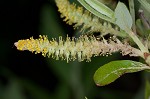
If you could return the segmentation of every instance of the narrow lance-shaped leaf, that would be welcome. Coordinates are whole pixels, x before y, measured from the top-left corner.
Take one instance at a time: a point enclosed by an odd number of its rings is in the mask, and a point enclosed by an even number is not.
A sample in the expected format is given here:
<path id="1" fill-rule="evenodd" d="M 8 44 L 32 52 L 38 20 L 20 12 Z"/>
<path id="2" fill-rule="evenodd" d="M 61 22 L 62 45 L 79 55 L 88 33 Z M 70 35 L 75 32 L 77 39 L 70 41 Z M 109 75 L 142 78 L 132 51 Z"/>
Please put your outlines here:
<path id="1" fill-rule="evenodd" d="M 112 10 L 109 8 L 104 4 L 97 0 L 85 0 L 86 2 L 87 3 L 93 8 L 100 13 L 107 16 L 108 17 L 113 18 L 114 13 L 113 10 Z"/>
<path id="2" fill-rule="evenodd" d="M 96 84 L 96 85 L 101 86 L 107 85 L 108 84 L 114 81 L 122 75 L 126 73 L 131 73 L 136 72 L 147 69 L 150 69 L 150 67 L 149 67 L 146 65 L 142 63 L 129 60 L 122 60 L 120 61 L 113 61 L 102 66 L 95 72 L 94 76 L 94 80 Z"/>
<path id="3" fill-rule="evenodd" d="M 150 3 L 146 0 L 138 0 L 143 7 L 150 13 Z"/>
<path id="4" fill-rule="evenodd" d="M 105 12 L 103 11 L 104 9 L 101 9 L 101 11 L 96 11 L 98 10 L 94 9 L 90 4 L 89 6 L 89 2 L 88 4 L 85 0 L 78 0 L 80 3 L 81 4 L 89 11 L 98 17 L 109 22 L 114 23 L 115 23 L 114 18 L 113 19 L 107 16 L 106 15 L 107 12 L 106 11 L 104 16 L 104 13 L 100 12 L 102 11 Z M 105 8 L 105 5 L 103 3 L 103 7 Z M 101 3 L 101 5 L 102 5 L 102 4 Z"/>
<path id="5" fill-rule="evenodd" d="M 121 29 L 126 31 L 127 30 L 131 29 L 133 22 L 133 21 L 128 9 L 124 3 L 118 2 L 117 6 L 115 10 L 115 13 L 116 23 Z"/>

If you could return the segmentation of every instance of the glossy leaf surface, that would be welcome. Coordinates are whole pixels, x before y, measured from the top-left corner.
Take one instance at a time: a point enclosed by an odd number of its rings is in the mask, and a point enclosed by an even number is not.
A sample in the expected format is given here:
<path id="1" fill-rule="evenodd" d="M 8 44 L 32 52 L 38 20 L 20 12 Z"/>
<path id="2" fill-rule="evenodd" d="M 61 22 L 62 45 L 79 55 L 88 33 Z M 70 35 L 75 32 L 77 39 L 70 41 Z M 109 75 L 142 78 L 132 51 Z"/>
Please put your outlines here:
<path id="1" fill-rule="evenodd" d="M 150 69 L 150 67 L 149 67 L 142 63 L 128 60 L 122 60 L 120 61 L 113 61 L 106 64 L 102 66 L 95 72 L 94 76 L 94 80 L 96 84 L 96 85 L 101 86 L 107 85 L 108 84 L 114 81 L 122 75 L 126 73 L 131 73 L 136 72 L 147 69 Z"/>

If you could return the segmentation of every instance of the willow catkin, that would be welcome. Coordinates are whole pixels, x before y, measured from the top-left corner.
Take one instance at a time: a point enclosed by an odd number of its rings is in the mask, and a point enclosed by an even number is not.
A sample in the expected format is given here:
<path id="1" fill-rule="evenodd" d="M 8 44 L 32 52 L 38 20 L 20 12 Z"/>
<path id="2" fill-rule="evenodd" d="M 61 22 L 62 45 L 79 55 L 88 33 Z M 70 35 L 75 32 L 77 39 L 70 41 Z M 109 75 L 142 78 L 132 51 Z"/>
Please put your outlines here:
<path id="1" fill-rule="evenodd" d="M 82 61 L 85 60 L 90 61 L 92 56 L 96 56 L 112 54 L 113 53 L 119 51 L 123 54 L 121 55 L 125 55 L 129 54 L 131 56 L 139 56 L 141 55 L 141 51 L 130 46 L 131 45 L 121 43 L 117 38 L 114 42 L 114 40 L 110 40 L 108 41 L 104 39 L 100 40 L 98 40 L 93 36 L 88 37 L 88 36 L 85 35 L 78 38 L 73 38 L 67 37 L 66 40 L 63 40 L 62 37 L 59 37 L 59 40 L 53 39 L 49 41 L 47 37 L 48 36 L 41 36 L 40 34 L 39 39 L 33 39 L 33 37 L 29 38 L 31 39 L 19 40 L 18 42 L 14 43 L 18 50 L 28 50 L 32 52 L 38 53 L 42 53 L 43 56 L 46 56 L 51 57 L 57 60 L 59 59 L 63 60 L 67 60 L 67 62 L 73 60 L 78 59 L 78 61 Z"/>
<path id="2" fill-rule="evenodd" d="M 89 11 L 85 10 L 81 7 L 77 7 L 74 3 L 72 4 L 67 0 L 55 0 L 56 4 L 58 8 L 58 10 L 61 14 L 61 17 L 65 19 L 63 20 L 70 25 L 75 24 L 74 27 L 76 28 L 80 26 L 82 26 L 81 30 L 82 32 L 82 33 L 86 34 L 90 34 L 95 32 L 99 32 L 103 35 L 109 34 L 109 33 L 117 36 L 126 37 L 126 34 L 119 33 L 121 32 L 115 27 L 114 29 L 111 24 L 112 23 L 105 22 L 107 21 L 102 21 L 101 19 L 96 16 L 92 15 Z M 84 30 L 88 30 L 88 31 L 84 33 Z"/>

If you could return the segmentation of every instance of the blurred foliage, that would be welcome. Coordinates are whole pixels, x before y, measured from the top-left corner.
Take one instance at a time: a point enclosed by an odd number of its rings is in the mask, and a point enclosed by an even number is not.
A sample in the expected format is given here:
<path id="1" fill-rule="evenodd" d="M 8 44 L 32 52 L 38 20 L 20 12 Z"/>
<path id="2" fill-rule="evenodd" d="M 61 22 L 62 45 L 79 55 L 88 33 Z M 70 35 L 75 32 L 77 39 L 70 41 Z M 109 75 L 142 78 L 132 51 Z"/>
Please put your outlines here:
<path id="1" fill-rule="evenodd" d="M 144 99 L 144 93 L 145 75 L 150 77 L 147 73 L 141 72 L 134 74 L 127 74 L 108 86 L 101 87 L 97 87 L 94 83 L 93 79 L 93 75 L 96 70 L 99 66 L 103 65 L 108 62 L 119 59 L 129 59 L 128 55 L 123 57 L 118 53 L 116 53 L 111 56 L 105 57 L 94 57 L 91 62 L 77 62 L 77 61 L 66 63 L 66 61 L 57 61 L 52 59 L 44 58 L 40 55 L 35 55 L 27 51 L 23 53 L 19 51 L 13 46 L 14 42 L 20 39 L 27 38 L 32 36 L 36 38 L 39 34 L 44 35 L 48 35 L 49 38 L 58 38 L 60 35 L 65 37 L 68 33 L 69 36 L 74 36 L 75 32 L 80 32 L 73 30 L 72 26 L 67 25 L 60 17 L 60 14 L 57 10 L 54 0 L 13 0 L 15 1 L 7 0 L 9 1 L 2 0 L 1 7 L 2 7 L 1 20 L 1 30 L 0 43 L 1 47 L 0 52 L 0 60 L 1 58 L 0 67 L 0 99 L 84 99 L 85 95 L 89 99 Z M 131 57 L 131 60 L 139 60 L 137 59 Z M 71 0 L 72 3 L 77 0 Z"/>
<path id="2" fill-rule="evenodd" d="M 145 99 L 149 99 L 150 97 L 150 86 L 149 81 L 146 81 L 145 92 Z"/>

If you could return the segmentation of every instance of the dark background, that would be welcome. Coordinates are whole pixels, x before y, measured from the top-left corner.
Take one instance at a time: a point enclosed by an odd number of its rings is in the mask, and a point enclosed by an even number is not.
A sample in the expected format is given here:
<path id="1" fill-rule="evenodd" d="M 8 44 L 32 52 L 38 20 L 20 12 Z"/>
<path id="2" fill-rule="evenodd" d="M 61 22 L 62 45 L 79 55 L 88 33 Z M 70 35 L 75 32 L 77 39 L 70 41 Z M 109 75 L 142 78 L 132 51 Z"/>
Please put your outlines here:
<path id="1" fill-rule="evenodd" d="M 19 39 L 24 39 L 32 37 L 36 38 L 40 35 L 48 35 L 49 39 L 56 37 L 62 36 L 66 37 L 66 35 L 73 36 L 77 31 L 73 30 L 73 27 L 68 25 L 60 18 L 60 14 L 57 10 L 57 8 L 54 1 L 52 0 L 1 0 L 0 3 L 1 10 L 0 14 L 1 18 L 0 25 L 1 23 L 0 33 L 1 31 L 0 40 L 0 99 L 84 99 L 85 95 L 89 99 L 142 99 L 144 98 L 145 72 L 141 72 L 130 74 L 123 75 L 123 76 L 114 82 L 109 85 L 103 87 L 99 87 L 95 85 L 93 79 L 93 75 L 96 70 L 100 66 L 104 64 L 113 60 L 126 59 L 130 58 L 127 56 L 122 57 L 119 53 L 116 53 L 111 56 L 105 57 L 94 57 L 91 62 L 77 62 L 77 61 L 66 63 L 66 61 L 56 60 L 44 57 L 40 54 L 35 55 L 28 51 L 18 51 L 14 45 Z M 135 60 L 139 60 L 132 57 L 130 59 Z"/>

